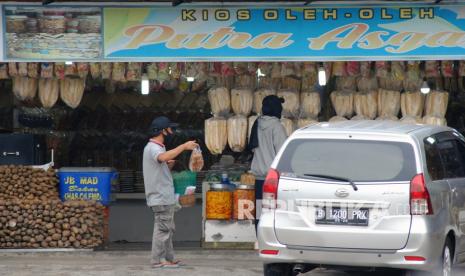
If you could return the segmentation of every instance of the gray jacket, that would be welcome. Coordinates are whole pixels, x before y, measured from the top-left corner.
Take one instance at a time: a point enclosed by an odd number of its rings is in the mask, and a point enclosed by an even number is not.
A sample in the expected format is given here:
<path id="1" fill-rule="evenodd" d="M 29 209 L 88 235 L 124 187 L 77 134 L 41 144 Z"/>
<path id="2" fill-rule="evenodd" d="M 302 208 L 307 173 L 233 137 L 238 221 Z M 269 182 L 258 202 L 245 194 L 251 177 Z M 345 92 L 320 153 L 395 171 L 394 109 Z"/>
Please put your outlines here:
<path id="1" fill-rule="evenodd" d="M 254 155 L 251 167 L 252 172 L 259 181 L 265 179 L 267 173 L 277 153 L 287 138 L 287 135 L 284 127 L 279 119 L 275 117 L 266 116 L 262 116 L 258 118 L 258 147 L 254 149 Z"/>

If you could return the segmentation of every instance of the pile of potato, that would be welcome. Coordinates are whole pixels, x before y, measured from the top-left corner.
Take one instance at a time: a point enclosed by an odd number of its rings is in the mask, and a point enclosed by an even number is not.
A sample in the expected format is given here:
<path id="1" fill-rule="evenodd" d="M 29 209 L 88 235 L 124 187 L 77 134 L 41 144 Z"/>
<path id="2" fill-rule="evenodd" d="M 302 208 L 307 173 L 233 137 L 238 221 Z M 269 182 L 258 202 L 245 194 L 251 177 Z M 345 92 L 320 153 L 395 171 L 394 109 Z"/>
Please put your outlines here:
<path id="1" fill-rule="evenodd" d="M 99 203 L 91 201 L 74 201 L 60 202 L 58 195 L 58 180 L 54 171 L 46 171 L 24 166 L 0 166 L 0 248 L 93 248 L 102 244 L 104 232 L 104 207 Z"/>
<path id="2" fill-rule="evenodd" d="M 55 173 L 52 171 L 45 171 L 41 169 L 35 169 L 25 166 L 0 166 L 0 199 L 31 199 L 38 198 L 43 200 L 54 199 L 58 199 L 58 180 Z"/>

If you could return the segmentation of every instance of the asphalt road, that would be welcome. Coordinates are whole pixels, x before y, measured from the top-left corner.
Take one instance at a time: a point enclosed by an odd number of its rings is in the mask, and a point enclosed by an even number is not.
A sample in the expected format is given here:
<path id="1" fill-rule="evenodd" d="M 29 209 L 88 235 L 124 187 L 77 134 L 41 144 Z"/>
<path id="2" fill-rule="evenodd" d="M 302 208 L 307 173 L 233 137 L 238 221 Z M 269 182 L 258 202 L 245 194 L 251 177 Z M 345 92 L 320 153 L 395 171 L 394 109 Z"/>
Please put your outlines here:
<path id="1" fill-rule="evenodd" d="M 0 275 L 11 276 L 35 276 L 39 275 L 52 276 L 73 276 L 77 275 L 96 276 L 125 276 L 164 275 L 183 276 L 256 276 L 263 275 L 262 265 L 255 252 L 235 250 L 231 251 L 181 250 L 177 251 L 177 257 L 185 262 L 186 266 L 178 269 L 152 269 L 149 264 L 149 251 L 76 252 L 54 253 L 0 253 Z M 304 276 L 346 276 L 350 275 L 342 272 L 318 269 Z M 461 267 L 456 270 L 455 276 L 465 275 L 465 267 Z M 365 274 L 369 276 L 380 274 Z"/>

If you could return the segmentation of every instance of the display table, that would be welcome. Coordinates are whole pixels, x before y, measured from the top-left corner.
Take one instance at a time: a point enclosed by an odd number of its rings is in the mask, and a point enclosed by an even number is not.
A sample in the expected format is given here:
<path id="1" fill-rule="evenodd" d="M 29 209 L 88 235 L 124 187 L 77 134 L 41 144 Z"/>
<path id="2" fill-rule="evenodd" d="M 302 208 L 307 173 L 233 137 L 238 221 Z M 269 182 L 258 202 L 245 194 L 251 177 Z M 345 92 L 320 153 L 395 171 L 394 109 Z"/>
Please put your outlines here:
<path id="1" fill-rule="evenodd" d="M 206 194 L 210 188 L 210 182 L 203 182 L 202 187 L 202 194 L 204 199 L 202 205 L 203 228 L 202 229 L 202 246 L 206 248 L 229 249 L 227 248 L 242 249 L 253 249 L 256 238 L 255 224 L 253 220 L 210 220 L 206 219 Z"/>

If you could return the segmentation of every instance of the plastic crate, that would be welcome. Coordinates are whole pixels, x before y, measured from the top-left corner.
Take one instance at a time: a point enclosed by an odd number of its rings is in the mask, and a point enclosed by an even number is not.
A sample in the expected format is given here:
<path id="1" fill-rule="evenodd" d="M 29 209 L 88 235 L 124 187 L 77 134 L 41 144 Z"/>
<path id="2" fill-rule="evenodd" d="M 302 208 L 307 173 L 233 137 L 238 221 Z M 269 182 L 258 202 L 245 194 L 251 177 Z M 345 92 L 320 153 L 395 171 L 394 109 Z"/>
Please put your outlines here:
<path id="1" fill-rule="evenodd" d="M 187 187 L 192 186 L 196 187 L 197 175 L 195 172 L 187 171 L 182 171 L 184 172 L 175 173 L 173 174 L 173 178 L 175 193 L 177 194 L 184 195 Z"/>

